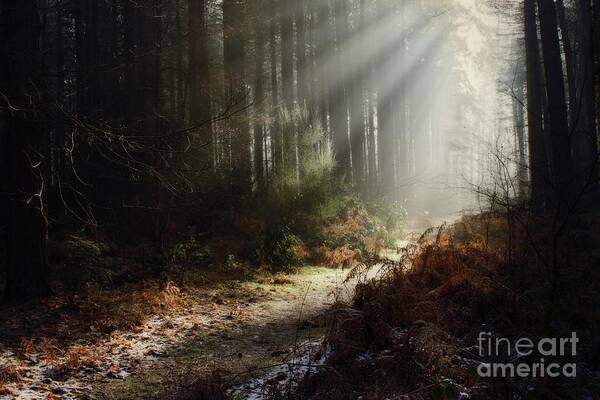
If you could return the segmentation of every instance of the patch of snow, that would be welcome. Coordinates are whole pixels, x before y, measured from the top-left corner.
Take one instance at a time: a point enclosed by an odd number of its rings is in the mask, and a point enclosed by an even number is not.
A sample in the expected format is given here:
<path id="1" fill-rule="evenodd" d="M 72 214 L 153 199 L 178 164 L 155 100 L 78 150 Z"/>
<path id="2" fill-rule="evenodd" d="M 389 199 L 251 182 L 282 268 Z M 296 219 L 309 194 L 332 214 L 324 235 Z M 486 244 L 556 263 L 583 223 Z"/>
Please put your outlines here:
<path id="1" fill-rule="evenodd" d="M 303 378 L 315 372 L 324 365 L 331 353 L 331 349 L 328 344 L 321 356 L 317 360 L 313 359 L 315 355 L 321 347 L 322 341 L 308 341 L 300 344 L 296 350 L 291 350 L 291 357 L 288 361 L 273 367 L 268 373 L 263 376 L 242 384 L 234 386 L 229 392 L 233 397 L 246 400 L 264 400 L 268 399 L 269 389 L 274 386 L 285 389 L 293 390 Z"/>

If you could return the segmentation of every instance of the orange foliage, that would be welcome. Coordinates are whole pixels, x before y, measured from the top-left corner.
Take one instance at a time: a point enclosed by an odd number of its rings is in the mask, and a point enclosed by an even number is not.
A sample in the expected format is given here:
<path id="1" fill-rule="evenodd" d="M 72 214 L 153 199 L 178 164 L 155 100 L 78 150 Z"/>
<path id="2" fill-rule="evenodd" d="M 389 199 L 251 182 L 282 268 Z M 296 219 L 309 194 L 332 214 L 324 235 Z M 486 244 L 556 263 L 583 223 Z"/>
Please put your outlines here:
<path id="1" fill-rule="evenodd" d="M 61 352 L 57 345 L 57 341 L 54 339 L 49 339 L 44 337 L 40 339 L 39 350 L 43 358 L 49 362 L 53 363 L 57 361 L 59 357 Z"/>
<path id="2" fill-rule="evenodd" d="M 385 241 L 383 239 L 375 237 L 369 237 L 366 244 L 367 246 L 367 251 L 372 254 L 378 254 L 382 252 L 386 247 Z"/>
<path id="3" fill-rule="evenodd" d="M 301 243 L 294 247 L 295 252 L 298 257 L 304 259 L 308 259 L 310 256 L 310 251 L 306 245 L 302 242 L 299 242 Z"/>
<path id="4" fill-rule="evenodd" d="M 170 311 L 174 309 L 184 308 L 189 305 L 189 300 L 186 294 L 172 282 L 163 285 L 155 281 L 150 281 L 125 289 L 108 293 L 98 292 L 92 292 L 86 300 L 80 305 L 80 309 L 85 316 L 89 318 L 91 329 L 102 332 L 110 332 L 123 329 L 133 329 L 140 325 L 149 317 L 153 315 Z"/>
<path id="5" fill-rule="evenodd" d="M 364 223 L 358 216 L 354 216 L 350 215 L 346 220 L 332 224 L 322 229 L 323 235 L 336 239 L 340 239 L 353 234 L 360 231 L 364 230 Z"/>
<path id="6" fill-rule="evenodd" d="M 503 249 L 499 246 L 491 247 L 482 231 L 463 224 L 460 228 L 454 227 L 427 231 L 417 243 L 404 251 L 399 261 L 384 260 L 379 278 L 357 284 L 351 308 L 338 303 L 326 316 L 329 327 L 327 343 L 334 350 L 327 363 L 329 368 L 311 378 L 310 386 L 316 388 L 317 398 L 349 398 L 354 396 L 331 392 L 332 382 L 341 379 L 345 382 L 362 381 L 369 394 L 384 375 L 392 392 L 406 392 L 415 387 L 425 386 L 430 382 L 449 378 L 473 389 L 472 394 L 477 395 L 478 378 L 460 364 L 456 355 L 461 351 L 460 345 L 472 332 L 481 329 L 481 324 L 492 309 L 499 317 L 498 321 L 514 318 L 511 322 L 519 326 L 520 318 L 530 324 L 532 314 L 525 312 L 517 315 L 515 310 L 525 309 L 514 294 L 520 285 L 536 280 L 539 273 L 535 266 L 522 267 L 527 264 L 523 254 L 514 254 L 513 264 L 507 264 Z M 330 262 L 340 262 L 348 252 L 340 249 L 319 248 L 319 255 Z M 380 249 L 381 242 L 371 238 L 368 244 L 369 251 Z M 382 353 L 371 352 L 375 348 L 386 349 Z M 371 355 L 361 362 L 364 354 Z"/>
<path id="7" fill-rule="evenodd" d="M 18 349 L 18 353 L 20 359 L 31 353 L 33 352 L 35 339 L 34 338 L 28 339 L 24 337 L 21 340 L 20 345 Z"/>
<path id="8" fill-rule="evenodd" d="M 359 263 L 358 259 L 361 253 L 360 250 L 352 250 L 346 245 L 332 250 L 325 246 L 322 246 L 317 249 L 315 253 L 316 259 L 318 263 L 334 268 L 340 267 L 345 268 L 353 268 Z"/>
<path id="9" fill-rule="evenodd" d="M 10 396 L 14 394 L 13 390 L 2 384 L 0 384 L 0 396 Z"/>

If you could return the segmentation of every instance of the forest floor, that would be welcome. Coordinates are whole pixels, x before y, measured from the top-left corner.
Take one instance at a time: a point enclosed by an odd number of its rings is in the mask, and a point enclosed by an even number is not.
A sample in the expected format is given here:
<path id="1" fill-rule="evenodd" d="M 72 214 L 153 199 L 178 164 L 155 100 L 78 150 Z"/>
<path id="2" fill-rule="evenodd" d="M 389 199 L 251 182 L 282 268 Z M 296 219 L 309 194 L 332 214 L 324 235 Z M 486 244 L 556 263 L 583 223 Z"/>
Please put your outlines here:
<path id="1" fill-rule="evenodd" d="M 325 333 L 321 317 L 334 303 L 347 301 L 352 297 L 358 278 L 348 279 L 349 270 L 310 266 L 302 268 L 293 273 L 272 275 L 240 271 L 195 269 L 191 278 L 181 277 L 177 282 L 196 281 L 177 285 L 163 275 L 148 276 L 149 264 L 127 250 L 94 259 L 94 264 L 117 266 L 107 287 L 94 288 L 84 281 L 75 283 L 75 291 L 62 287 L 55 295 L 40 302 L 0 310 L 0 399 L 160 399 L 177 398 L 179 388 L 188 386 L 193 380 L 217 373 L 226 379 L 226 387 L 238 387 L 268 374 L 303 352 L 317 353 Z M 410 226 L 407 238 L 412 242 L 429 227 L 418 223 Z M 395 257 L 397 249 L 387 251 L 386 257 Z M 398 248 L 408 245 L 408 241 L 398 240 Z M 379 272 L 375 267 L 370 273 L 370 278 Z"/>
<path id="2" fill-rule="evenodd" d="M 115 289 L 113 293 L 103 293 L 104 297 L 113 297 L 125 291 L 123 302 L 80 305 L 76 308 L 66 296 L 53 298 L 41 304 L 0 312 L 0 399 L 136 399 L 169 398 L 177 388 L 193 377 L 206 376 L 217 371 L 225 376 L 236 377 L 231 383 L 242 383 L 263 375 L 273 366 L 280 365 L 297 349 L 308 343 L 312 345 L 324 334 L 316 318 L 335 302 L 346 300 L 352 295 L 356 280 L 346 280 L 348 270 L 314 267 L 306 267 L 290 275 L 240 281 L 222 278 L 196 288 L 179 288 L 172 284 L 156 288 L 152 283 Z M 158 302 L 160 306 L 143 317 L 124 315 L 137 312 L 129 306 L 120 311 L 124 302 L 139 303 L 138 308 Z M 90 323 L 83 315 L 82 308 L 89 308 L 97 313 L 102 309 L 106 316 L 94 315 L 95 320 Z M 113 325 L 123 328 L 103 332 L 101 327 Z M 140 323 L 132 322 L 130 327 L 118 320 L 130 318 Z"/>
<path id="3" fill-rule="evenodd" d="M 165 398 L 187 377 L 197 377 L 208 376 L 216 371 L 227 376 L 237 376 L 239 383 L 265 373 L 269 368 L 283 363 L 299 346 L 317 340 L 323 332 L 315 318 L 337 301 L 347 299 L 352 293 L 355 282 L 344 282 L 348 271 L 315 267 L 308 267 L 288 277 L 288 281 L 282 284 L 268 284 L 246 283 L 239 292 L 253 293 L 257 291 L 264 294 L 252 300 L 245 296 L 234 294 L 221 305 L 202 301 L 197 302 L 187 314 L 169 318 L 177 321 L 174 330 L 180 329 L 180 339 L 175 339 L 161 349 L 161 356 L 146 360 L 145 364 L 152 368 L 141 368 L 127 379 L 105 381 L 92 387 L 96 398 L 111 399 Z M 188 329 L 197 319 L 200 325 L 193 332 Z M 156 336 L 169 335 L 170 330 Z M 165 319 L 157 325 L 168 323 Z"/>

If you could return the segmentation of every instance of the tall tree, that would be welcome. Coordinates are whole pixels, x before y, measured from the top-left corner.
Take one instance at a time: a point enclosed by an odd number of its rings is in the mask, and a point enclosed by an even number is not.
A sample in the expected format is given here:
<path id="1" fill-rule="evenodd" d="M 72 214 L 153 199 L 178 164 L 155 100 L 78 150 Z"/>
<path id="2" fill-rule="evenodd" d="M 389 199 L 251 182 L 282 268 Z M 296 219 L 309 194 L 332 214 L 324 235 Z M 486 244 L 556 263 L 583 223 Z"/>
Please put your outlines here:
<path id="1" fill-rule="evenodd" d="M 55 147 L 57 150 L 54 155 L 56 158 L 55 168 L 61 171 L 64 161 L 65 131 L 65 123 L 62 106 L 64 108 L 65 92 L 65 63 L 63 37 L 63 8 L 61 0 L 57 0 L 56 5 L 56 78 L 56 99 L 60 103 L 56 118 L 55 137 Z"/>
<path id="2" fill-rule="evenodd" d="M 594 74 L 594 59 L 592 13 L 591 0 L 577 0 L 578 69 L 576 77 L 577 101 L 576 124 L 573 128 L 573 141 L 574 167 L 578 191 L 593 189 L 597 191 L 598 171 L 598 137 L 596 125 L 596 114 Z"/>
<path id="3" fill-rule="evenodd" d="M 269 22 L 269 37 L 271 92 L 271 102 L 272 118 L 273 122 L 271 126 L 271 150 L 272 166 L 274 170 L 279 171 L 283 168 L 283 140 L 281 131 L 277 126 L 279 102 L 279 78 L 278 80 L 277 34 L 279 25 L 277 20 L 279 0 L 270 0 L 271 12 Z"/>
<path id="4" fill-rule="evenodd" d="M 595 66 L 594 67 L 594 76 L 595 78 L 597 115 L 596 128 L 599 142 L 600 140 L 600 0 L 594 0 L 593 2 L 594 18 L 592 26 L 593 34 Z M 600 189 L 600 185 L 596 186 Z"/>
<path id="5" fill-rule="evenodd" d="M 512 99 L 513 111 L 513 121 L 514 125 L 517 161 L 518 197 L 523 199 L 526 193 L 527 169 L 524 131 L 525 125 L 524 109 L 523 104 L 525 104 L 524 93 L 524 81 L 523 72 L 520 65 L 514 80 L 514 95 Z"/>
<path id="6" fill-rule="evenodd" d="M 375 124 L 376 120 L 376 95 L 378 87 L 376 83 L 377 76 L 376 59 L 367 61 L 365 82 L 367 102 L 366 106 L 367 130 L 368 135 L 367 139 L 369 183 L 372 188 L 377 186 L 377 159 L 376 128 Z M 374 25 L 379 14 L 370 12 L 368 19 L 368 26 L 370 27 Z M 361 2 L 361 12 L 365 13 L 362 8 Z"/>
<path id="7" fill-rule="evenodd" d="M 45 184 L 42 165 L 44 160 L 40 159 L 45 133 L 37 117 L 37 108 L 39 104 L 38 92 L 35 82 L 39 82 L 40 74 L 40 56 L 39 43 L 41 28 L 36 0 L 5 0 L 0 3 L 0 34 L 2 62 L 0 68 L 0 79 L 1 91 L 9 102 L 5 118 L 6 144 L 4 148 L 6 164 L 4 171 L 11 171 L 6 176 L 6 188 L 9 197 L 6 211 L 8 223 L 8 258 L 5 295 L 5 301 L 19 301 L 48 294 L 46 249 L 47 241 L 47 221 L 44 201 L 45 193 Z"/>
<path id="8" fill-rule="evenodd" d="M 596 92 L 597 104 L 600 110 L 600 0 L 593 0 L 593 18 L 594 18 L 592 26 L 593 32 L 594 51 L 595 61 L 595 66 L 594 71 L 596 82 L 597 88 Z M 598 129 L 600 132 L 600 123 L 598 123 Z"/>
<path id="9" fill-rule="evenodd" d="M 264 175 L 266 167 L 264 163 L 264 142 L 265 130 L 264 117 L 265 109 L 264 72 L 265 56 L 266 34 L 263 19 L 259 17 L 264 11 L 264 4 L 262 0 L 255 0 L 255 10 L 256 12 L 254 17 L 255 25 L 255 72 L 256 76 L 255 83 L 255 105 L 254 109 L 256 114 L 254 128 L 254 169 L 259 187 L 264 186 Z"/>
<path id="10" fill-rule="evenodd" d="M 350 104 L 349 111 L 351 123 L 350 126 L 350 132 L 352 155 L 352 161 L 354 182 L 360 186 L 362 186 L 364 182 L 366 168 L 365 167 L 365 136 L 366 132 L 365 114 L 363 106 L 365 94 L 364 89 L 364 65 L 369 65 L 356 54 L 355 65 L 352 70 L 352 79 L 350 83 Z M 365 1 L 361 0 L 360 5 L 358 22 L 353 33 L 353 38 L 359 38 L 364 34 L 365 18 Z"/>
<path id="11" fill-rule="evenodd" d="M 177 96 L 176 100 L 177 106 L 177 111 L 176 122 L 178 126 L 184 123 L 187 109 L 186 104 L 186 71 L 184 64 L 184 34 L 182 16 L 183 12 L 178 0 L 175 5 L 175 40 L 177 41 L 176 46 L 176 92 Z M 214 152 L 216 155 L 216 150 Z"/>
<path id="12" fill-rule="evenodd" d="M 294 0 L 280 0 L 280 19 L 281 41 L 281 55 L 282 93 L 284 104 L 289 111 L 293 108 L 294 100 L 294 64 L 293 15 Z"/>
<path id="13" fill-rule="evenodd" d="M 309 88 L 307 69 L 307 44 L 306 21 L 306 0 L 296 0 L 295 3 L 294 14 L 294 18 L 296 29 L 296 57 L 297 65 L 296 69 L 297 73 L 297 90 L 298 100 L 301 105 L 308 100 Z"/>
<path id="14" fill-rule="evenodd" d="M 320 86 L 319 101 L 319 113 L 323 129 L 329 132 L 329 102 L 331 90 L 329 86 L 331 81 L 330 64 L 327 57 L 330 57 L 333 46 L 333 35 L 330 18 L 330 9 L 328 1 L 315 0 L 317 4 L 313 5 L 316 9 L 318 24 L 317 29 L 316 58 L 315 67 L 319 73 L 317 77 Z"/>
<path id="15" fill-rule="evenodd" d="M 395 146 L 396 176 L 398 180 L 407 178 L 409 174 L 410 146 L 409 147 L 410 136 L 408 126 L 408 120 L 407 81 L 404 74 L 408 73 L 407 41 L 406 36 L 407 29 L 406 25 L 406 1 L 402 1 L 399 6 L 402 24 L 400 32 L 400 38 L 398 41 L 397 50 L 401 57 L 401 71 L 403 71 L 403 75 L 396 83 L 393 89 L 393 99 L 395 111 L 394 120 L 394 125 L 396 144 Z"/>
<path id="16" fill-rule="evenodd" d="M 244 34 L 244 25 L 246 13 L 246 0 L 223 0 L 223 31 L 224 38 L 223 43 L 226 95 L 234 106 L 235 115 L 230 118 L 230 129 L 232 148 L 233 191 L 239 193 L 248 193 L 251 188 L 251 178 L 250 133 L 247 118 L 247 111 L 248 97 L 245 66 L 246 60 L 246 38 Z"/>
<path id="17" fill-rule="evenodd" d="M 189 70 L 188 74 L 190 123 L 199 131 L 201 139 L 200 148 L 204 149 L 200 154 L 201 160 L 213 168 L 212 126 L 211 122 L 209 59 L 208 46 L 207 20 L 206 15 L 207 11 L 205 0 L 188 0 L 189 18 Z"/>
<path id="18" fill-rule="evenodd" d="M 161 21 L 161 0 L 146 0 L 143 7 L 139 7 L 137 13 L 138 45 L 140 62 L 136 63 L 137 85 L 137 96 L 138 116 L 140 120 L 139 129 L 143 135 L 156 135 L 159 129 L 160 113 L 160 61 Z"/>
<path id="19" fill-rule="evenodd" d="M 347 97 L 347 86 L 348 75 L 349 71 L 346 64 L 348 59 L 347 42 L 349 35 L 349 26 L 347 5 L 345 0 L 334 0 L 335 37 L 336 43 L 335 56 L 336 74 L 329 77 L 329 79 L 334 79 L 333 86 L 330 90 L 330 98 L 329 103 L 332 133 L 338 174 L 351 178 L 351 153 L 349 137 L 349 121 Z"/>
<path id="20" fill-rule="evenodd" d="M 387 82 L 379 79 L 377 90 L 377 145 L 379 180 L 381 188 L 384 192 L 389 192 L 394 185 L 395 174 L 394 171 L 394 149 L 393 126 L 394 112 L 392 98 Z M 382 22 L 390 11 L 387 5 L 381 0 L 377 0 L 377 18 Z M 379 54 L 377 61 L 379 73 L 385 73 L 384 67 L 389 63 L 389 54 Z"/>
<path id="21" fill-rule="evenodd" d="M 137 55 L 136 56 L 137 48 L 136 38 L 137 24 L 136 15 L 137 11 L 134 3 L 130 1 L 126 1 L 123 5 L 123 21 L 124 30 L 123 34 L 124 48 L 124 55 L 123 59 L 125 66 L 123 87 L 125 100 L 123 109 L 124 119 L 127 126 L 131 128 L 135 127 L 137 117 L 136 96 L 137 78 L 135 66 Z M 79 49 L 81 40 L 78 35 L 77 45 Z M 76 24 L 76 35 L 80 30 Z M 79 95 L 80 90 L 76 91 Z"/>
<path id="22" fill-rule="evenodd" d="M 87 82 L 89 74 L 87 69 L 89 65 L 87 46 L 87 37 L 85 28 L 87 21 L 87 1 L 74 2 L 73 11 L 75 24 L 76 68 L 76 105 L 77 111 L 80 116 L 87 116 L 89 111 L 87 95 L 88 91 L 88 84 Z"/>
<path id="23" fill-rule="evenodd" d="M 569 98 L 569 112 L 571 127 L 575 123 L 576 115 L 576 88 L 575 75 L 576 77 L 574 54 L 572 45 L 570 31 L 565 9 L 564 0 L 556 0 L 556 6 L 557 10 L 563 49 L 565 61 Z"/>
<path id="24" fill-rule="evenodd" d="M 538 0 L 540 25 L 546 82 L 546 88 L 548 99 L 549 117 L 553 158 L 552 169 L 555 193 L 554 204 L 561 219 L 567 216 L 569 206 L 572 204 L 571 165 L 570 161 L 571 143 L 569 131 L 562 60 L 558 33 L 556 7 L 553 0 Z"/>

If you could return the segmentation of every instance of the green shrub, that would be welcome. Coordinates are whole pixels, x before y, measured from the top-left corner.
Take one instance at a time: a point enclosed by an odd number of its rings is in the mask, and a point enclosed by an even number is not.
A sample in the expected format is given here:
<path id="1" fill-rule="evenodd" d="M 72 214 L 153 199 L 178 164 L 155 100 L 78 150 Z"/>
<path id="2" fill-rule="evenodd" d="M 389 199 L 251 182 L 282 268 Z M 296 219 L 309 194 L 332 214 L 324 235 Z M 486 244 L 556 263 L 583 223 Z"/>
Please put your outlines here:
<path id="1" fill-rule="evenodd" d="M 292 110 L 281 109 L 278 128 L 283 139 L 278 167 L 273 172 L 267 185 L 261 190 L 256 202 L 253 216 L 264 222 L 266 226 L 285 226 L 311 249 L 326 248 L 332 251 L 343 248 L 358 255 L 372 253 L 374 249 L 392 245 L 403 215 L 403 209 L 400 204 L 366 204 L 360 196 L 350 195 L 353 191 L 351 186 L 336 174 L 334 154 L 316 115 L 301 107 L 297 107 Z M 296 243 L 285 243 L 286 234 L 276 229 L 264 234 L 274 242 L 268 245 L 262 241 L 257 247 L 260 261 L 277 268 L 286 268 L 290 265 L 298 263 L 292 250 Z M 289 250 L 276 248 L 278 244 Z M 371 216 L 372 208 L 375 215 Z"/>
<path id="2" fill-rule="evenodd" d="M 317 248 L 316 261 L 331 265 L 340 259 L 349 259 L 350 255 L 353 263 L 365 261 L 371 255 L 378 254 L 384 248 L 394 246 L 397 233 L 396 229 L 388 229 L 388 225 L 395 228 L 401 224 L 394 222 L 394 226 L 383 223 L 380 215 L 400 220 L 401 216 L 394 216 L 392 208 L 387 208 L 385 214 L 374 215 L 371 211 L 371 207 L 360 198 L 356 196 L 344 196 L 331 202 L 323 215 L 323 222 L 318 232 L 316 243 L 311 241 L 312 246 Z M 350 263 L 344 261 L 345 265 Z"/>
<path id="3" fill-rule="evenodd" d="M 103 255 L 109 251 L 109 247 L 104 243 L 100 241 L 96 241 L 91 239 L 73 235 L 66 240 L 63 245 L 63 250 L 67 257 L 67 262 L 80 262 L 92 259 Z"/>
<path id="4" fill-rule="evenodd" d="M 301 221 L 306 216 L 311 216 L 317 214 L 321 206 L 332 198 L 339 198 L 338 180 L 335 176 L 334 169 L 335 163 L 333 153 L 317 118 L 305 109 L 299 107 L 289 111 L 284 109 L 280 112 L 279 125 L 285 144 L 282 148 L 280 165 L 271 177 L 261 197 L 261 207 L 266 219 L 274 223 L 284 223 L 291 226 Z"/>
<path id="5" fill-rule="evenodd" d="M 402 233 L 403 223 L 406 219 L 407 215 L 407 211 L 404 205 L 399 201 L 375 201 L 365 204 L 369 214 L 381 224 L 383 225 L 388 232 Z"/>
<path id="6" fill-rule="evenodd" d="M 367 239 L 377 231 L 378 227 L 368 213 L 362 201 L 357 196 L 348 196 L 338 199 L 334 204 L 334 209 L 330 211 L 333 215 L 328 218 L 327 224 L 320 230 L 320 244 L 333 249 L 345 246 L 353 250 L 359 250 L 363 252 L 367 250 Z"/>
<path id="7" fill-rule="evenodd" d="M 285 225 L 277 225 L 267 230 L 261 239 L 257 251 L 257 258 L 261 264 L 266 264 L 271 267 L 272 271 L 287 271 L 304 265 L 304 258 L 301 251 L 302 243 L 299 237 L 292 233 L 289 227 Z"/>
<path id="8" fill-rule="evenodd" d="M 66 289 L 74 296 L 84 282 L 89 286 L 93 284 L 100 285 L 109 285 L 113 283 L 113 278 L 118 267 L 118 265 L 113 258 L 109 256 L 111 249 L 107 243 L 97 239 L 72 235 L 62 242 L 49 242 L 48 257 L 55 266 L 57 275 L 65 286 Z"/>
<path id="9" fill-rule="evenodd" d="M 207 263 L 211 256 L 209 248 L 200 244 L 200 242 L 196 234 L 191 233 L 186 240 L 176 244 L 172 247 L 169 254 L 170 262 L 176 264 L 192 264 L 199 265 Z"/>

